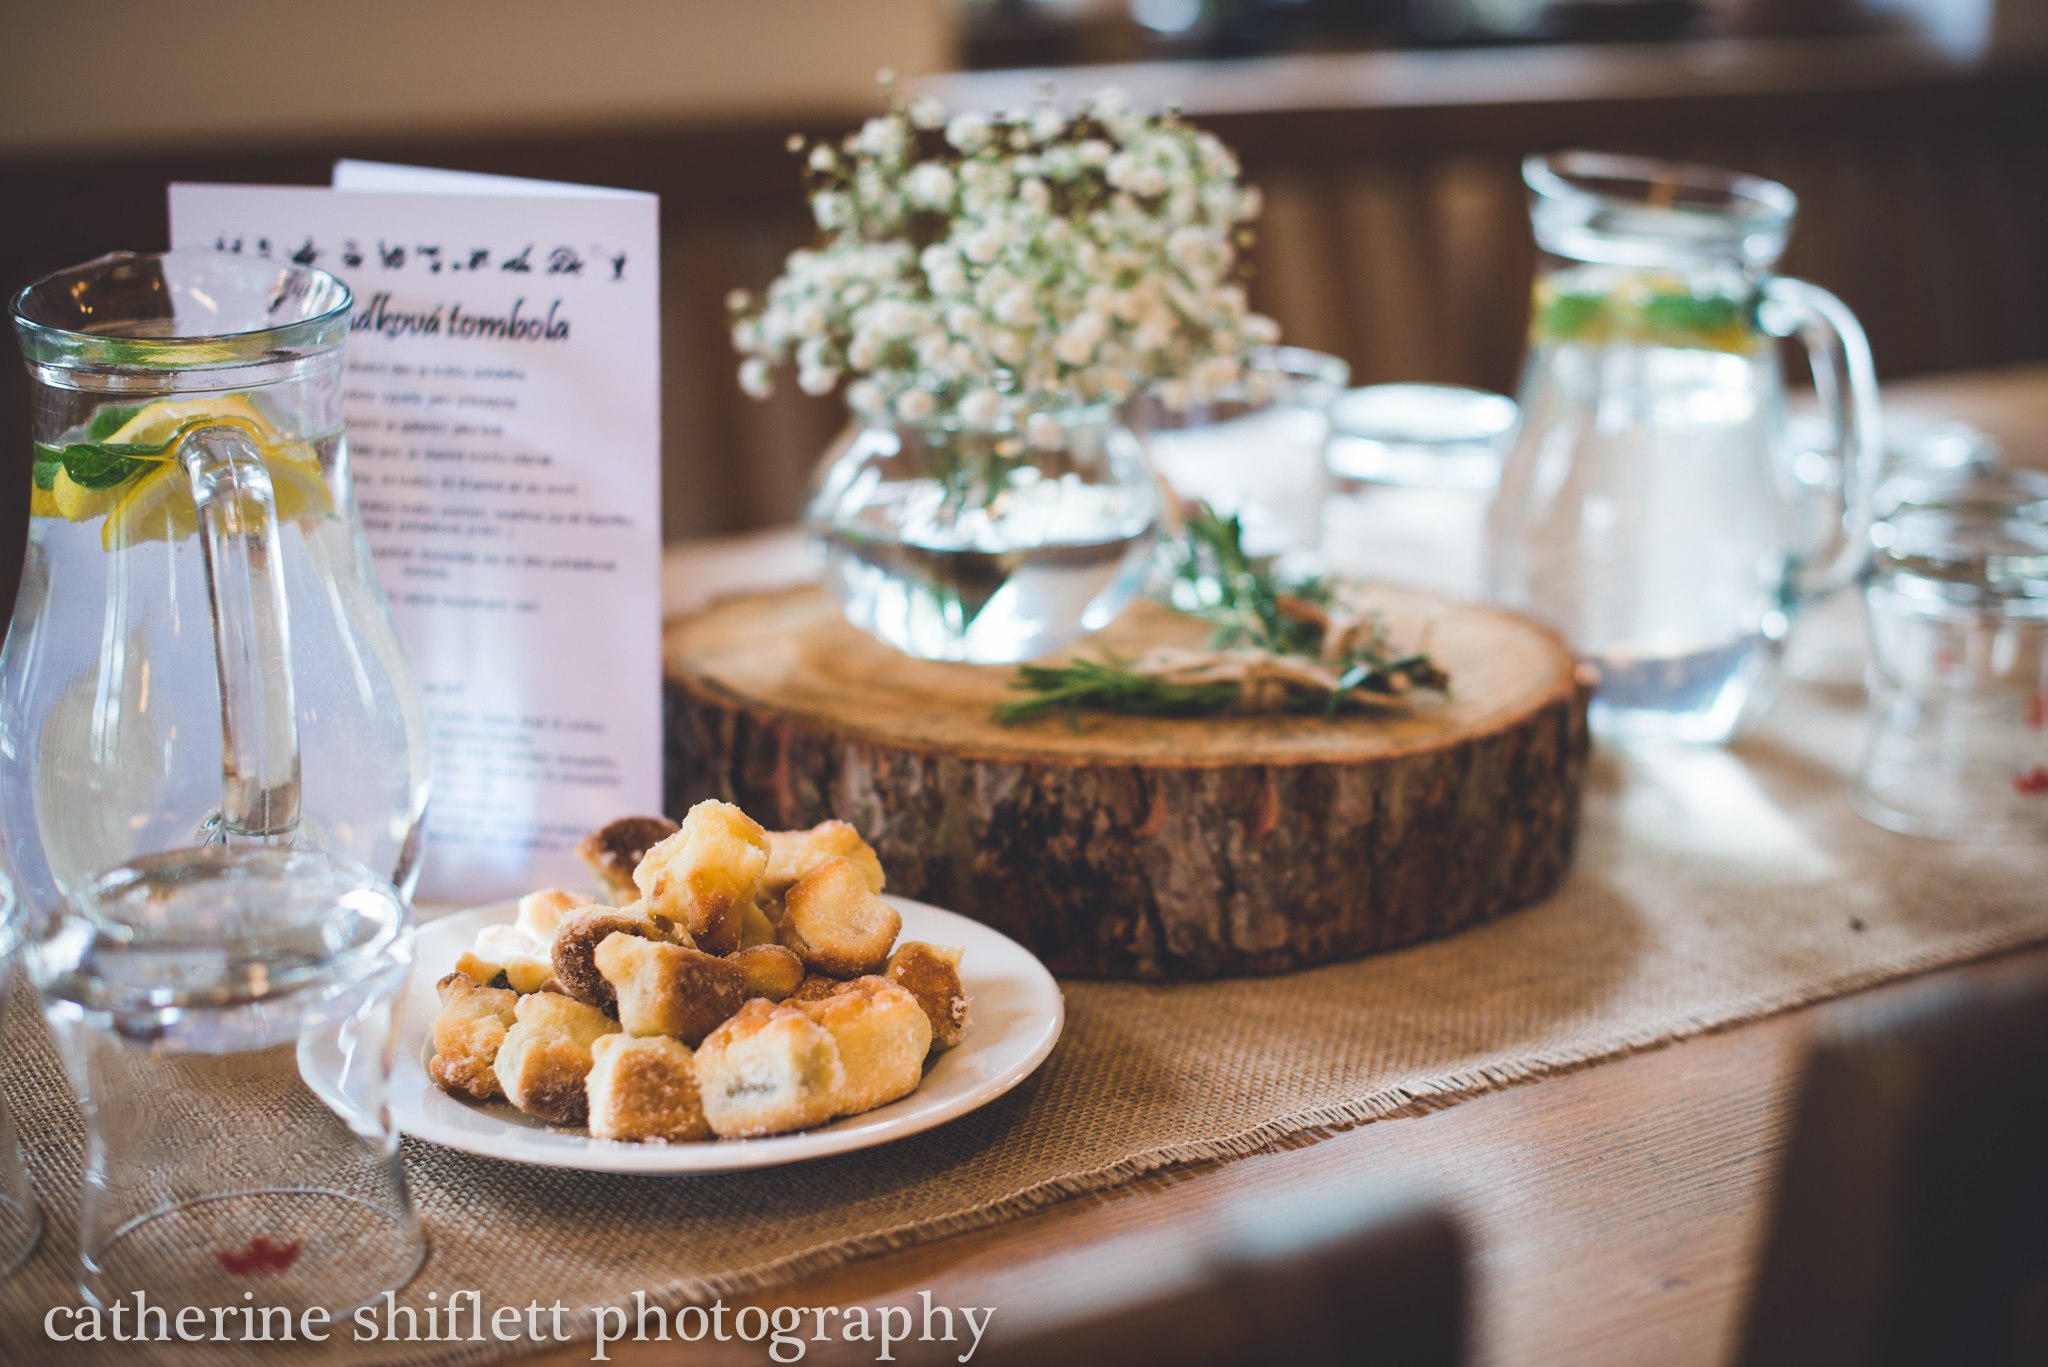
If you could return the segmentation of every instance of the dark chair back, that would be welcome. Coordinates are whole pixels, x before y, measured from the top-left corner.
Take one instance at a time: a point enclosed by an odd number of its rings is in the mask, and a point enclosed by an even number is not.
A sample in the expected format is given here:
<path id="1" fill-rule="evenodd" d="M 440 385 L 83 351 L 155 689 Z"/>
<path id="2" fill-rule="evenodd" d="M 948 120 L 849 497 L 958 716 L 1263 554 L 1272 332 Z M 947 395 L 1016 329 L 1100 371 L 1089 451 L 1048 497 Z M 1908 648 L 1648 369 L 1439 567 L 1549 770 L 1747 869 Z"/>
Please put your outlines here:
<path id="1" fill-rule="evenodd" d="M 1461 1238 L 1447 1215 L 1426 1206 L 1362 1206 L 1320 1201 L 1265 1206 L 1227 1225 L 1210 1243 L 1190 1246 L 1188 1230 L 1148 1236 L 1095 1253 L 1116 1285 L 1102 1304 L 1025 1328 L 1020 1338 L 991 1342 L 991 1361 L 1001 1367 L 1058 1363 L 1065 1367 L 1168 1363 L 1183 1367 L 1250 1367 L 1281 1362 L 1296 1367 L 1353 1367 L 1362 1361 L 1413 1367 L 1456 1367 L 1463 1355 L 1466 1292 Z"/>
<path id="2" fill-rule="evenodd" d="M 1855 1022 L 1814 1045 L 1739 1360 L 1747 1367 L 1938 1364 L 2048 1364 L 2048 969 L 2037 967 L 1997 979 L 1989 990 L 1946 983 Z"/>

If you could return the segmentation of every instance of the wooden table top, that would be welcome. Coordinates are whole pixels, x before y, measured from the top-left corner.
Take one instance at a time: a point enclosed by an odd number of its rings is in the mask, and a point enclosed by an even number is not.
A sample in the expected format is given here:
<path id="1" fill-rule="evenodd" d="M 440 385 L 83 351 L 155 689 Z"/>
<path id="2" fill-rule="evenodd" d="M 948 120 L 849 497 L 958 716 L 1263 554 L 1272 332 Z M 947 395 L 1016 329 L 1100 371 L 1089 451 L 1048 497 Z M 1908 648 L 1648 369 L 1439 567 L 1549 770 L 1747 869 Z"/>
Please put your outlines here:
<path id="1" fill-rule="evenodd" d="M 996 1306 L 989 1344 L 1111 1276 L 1130 1239 L 1200 1233 L 1223 1204 L 1376 1187 L 1429 1194 L 1462 1220 L 1471 1252 L 1474 1362 L 1508 1364 L 1721 1364 L 1737 1345 L 1754 1253 L 1764 1235 L 1805 1039 L 1816 1026 L 1919 988 L 1914 979 L 1569 1074 L 1476 1097 L 1448 1109 L 1374 1122 L 1232 1161 L 1177 1168 L 985 1230 L 846 1265 L 731 1304 L 914 1306 L 923 1290 L 939 1305 Z M 1887 411 L 1962 419 L 1993 433 L 2014 463 L 2048 469 L 2048 364 L 1898 383 L 1887 388 Z M 672 551 L 666 577 L 675 605 L 802 573 L 791 533 L 767 533 Z M 1928 976 L 1971 985 L 2048 969 L 2047 946 Z M 760 1362 L 761 1345 L 698 1343 L 689 1350 L 692 1363 Z M 616 1343 L 611 1360 L 629 1365 L 673 1361 L 676 1345 Z M 587 1343 L 536 1354 L 527 1362 L 563 1366 L 589 1360 Z M 869 1361 L 841 1344 L 812 1343 L 805 1362 Z"/>

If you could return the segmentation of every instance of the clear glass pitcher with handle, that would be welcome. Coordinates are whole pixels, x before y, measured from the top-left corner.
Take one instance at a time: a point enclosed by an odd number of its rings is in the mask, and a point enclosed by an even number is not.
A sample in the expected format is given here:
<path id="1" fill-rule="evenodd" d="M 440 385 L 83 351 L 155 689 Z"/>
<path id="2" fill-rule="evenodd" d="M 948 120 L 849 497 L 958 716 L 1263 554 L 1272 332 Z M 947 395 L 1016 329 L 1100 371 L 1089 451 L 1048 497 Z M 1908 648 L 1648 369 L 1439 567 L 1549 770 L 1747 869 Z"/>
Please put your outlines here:
<path id="1" fill-rule="evenodd" d="M 1867 342 L 1849 309 L 1820 287 L 1771 274 L 1793 225 L 1797 200 L 1783 185 L 1714 168 L 1580 152 L 1533 157 L 1524 164 L 1539 259 L 1521 401 L 1522 421 L 1487 520 L 1488 595 L 1552 623 L 1602 674 L 1591 717 L 1596 735 L 1616 743 L 1723 742 L 1757 718 L 1776 692 L 1785 637 L 1799 608 L 1854 581 L 1865 560 L 1870 498 L 1879 456 L 1877 391 Z M 1804 344 L 1840 478 L 1842 506 L 1816 516 L 1812 486 L 1795 478 L 1777 339 Z"/>
<path id="2" fill-rule="evenodd" d="M 32 386 L 32 511 L 24 571 L 0 665 L 0 832 L 30 903 L 47 911 L 107 870 L 163 851 L 237 844 L 318 848 L 354 861 L 410 891 L 428 788 L 428 743 L 419 693 L 378 584 L 354 508 L 342 420 L 341 365 L 352 299 L 331 274 L 280 262 L 209 252 L 111 255 L 33 283 L 14 300 L 13 317 Z"/>

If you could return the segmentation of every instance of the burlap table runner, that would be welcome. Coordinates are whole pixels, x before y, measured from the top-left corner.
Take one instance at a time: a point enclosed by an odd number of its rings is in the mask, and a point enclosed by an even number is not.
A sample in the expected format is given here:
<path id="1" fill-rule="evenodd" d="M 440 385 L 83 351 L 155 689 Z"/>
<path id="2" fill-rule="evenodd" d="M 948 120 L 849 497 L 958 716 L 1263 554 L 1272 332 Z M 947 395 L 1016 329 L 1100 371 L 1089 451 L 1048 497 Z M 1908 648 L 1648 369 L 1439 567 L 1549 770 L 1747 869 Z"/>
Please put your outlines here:
<path id="1" fill-rule="evenodd" d="M 1275 979 L 1177 987 L 1069 983 L 1066 1037 L 1037 1077 L 998 1103 L 941 1129 L 885 1148 L 789 1168 L 709 1178 L 611 1178 L 516 1167 L 409 1143 L 406 1161 L 433 1250 L 409 1297 L 476 1288 L 490 1305 L 562 1301 L 587 1328 L 587 1309 L 641 1292 L 666 1305 L 767 1287 L 844 1260 L 985 1225 L 1176 1162 L 1240 1154 L 1304 1131 L 1432 1106 L 2048 936 L 2048 848 L 1948 846 L 1885 833 L 1851 812 L 1843 784 L 1860 735 L 1856 693 L 1797 688 L 1762 735 L 1730 752 L 1686 754 L 1652 763 L 1595 760 L 1576 872 L 1554 900 L 1441 943 Z M 33 1018 L 19 1010 L 8 1023 L 5 1083 L 51 1223 L 43 1252 L 0 1293 L 0 1360 L 84 1360 L 42 1341 L 43 1309 L 74 1297 L 66 1279 L 79 1168 L 80 1127 L 56 1063 Z M 332 1343 L 322 1361 L 482 1362 L 521 1351 L 487 1344 Z M 304 1351 L 268 1347 L 248 1360 L 287 1361 Z M 113 1361 L 146 1361 L 155 1355 L 132 1347 Z"/>

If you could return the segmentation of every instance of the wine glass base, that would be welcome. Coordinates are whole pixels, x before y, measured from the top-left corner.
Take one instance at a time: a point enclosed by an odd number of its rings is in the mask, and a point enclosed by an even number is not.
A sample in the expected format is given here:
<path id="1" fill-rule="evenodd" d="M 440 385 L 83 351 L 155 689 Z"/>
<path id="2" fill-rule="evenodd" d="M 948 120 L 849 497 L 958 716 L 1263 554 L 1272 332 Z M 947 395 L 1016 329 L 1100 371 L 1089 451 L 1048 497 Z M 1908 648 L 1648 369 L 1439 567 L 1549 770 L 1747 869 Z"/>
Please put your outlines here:
<path id="1" fill-rule="evenodd" d="M 2048 794 L 2027 793 L 2005 772 L 1972 772 L 1892 763 L 1874 765 L 1851 791 L 1852 806 L 1869 821 L 1895 832 L 1957 843 L 1993 845 L 2048 842 Z"/>
<path id="2" fill-rule="evenodd" d="M 212 1195 L 164 1207 L 119 1226 L 102 1244 L 82 1256 L 78 1286 L 88 1301 L 106 1311 L 118 1302 L 135 1310 L 138 1299 L 175 1317 L 180 1309 L 193 1306 L 207 1313 L 206 1333 L 232 1339 L 289 1337 L 302 1329 L 305 1311 L 325 1310 L 329 1325 L 412 1280 L 427 1252 L 425 1234 L 410 1210 L 323 1188 L 261 1188 Z M 291 1319 L 289 1334 L 273 1312 L 266 1323 L 261 1312 L 281 1310 Z M 252 1307 L 257 1316 L 251 1321 L 242 1312 Z"/>

